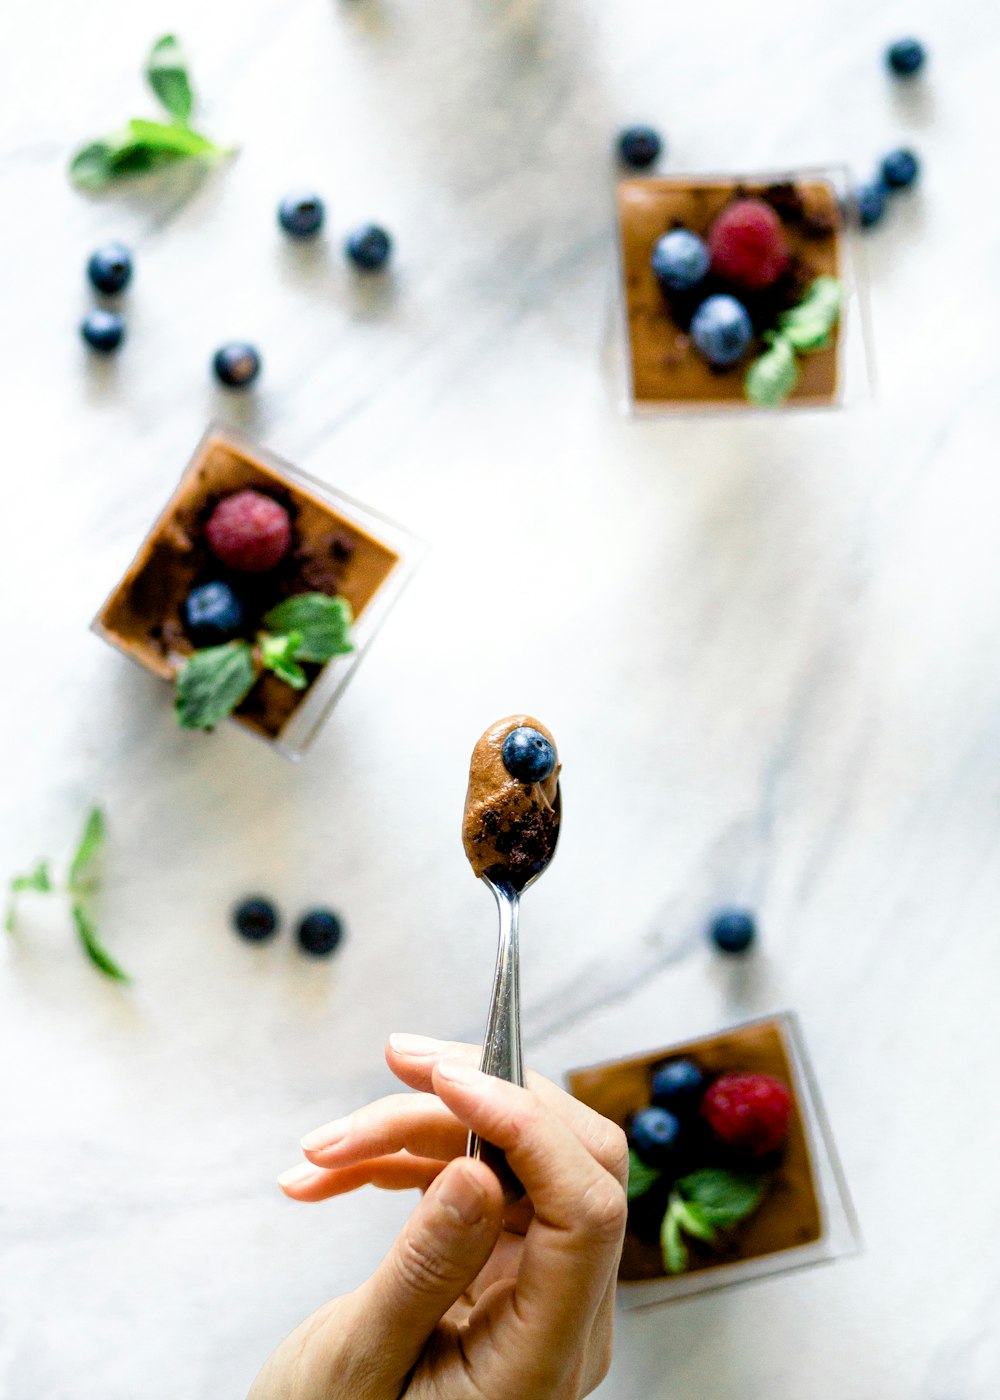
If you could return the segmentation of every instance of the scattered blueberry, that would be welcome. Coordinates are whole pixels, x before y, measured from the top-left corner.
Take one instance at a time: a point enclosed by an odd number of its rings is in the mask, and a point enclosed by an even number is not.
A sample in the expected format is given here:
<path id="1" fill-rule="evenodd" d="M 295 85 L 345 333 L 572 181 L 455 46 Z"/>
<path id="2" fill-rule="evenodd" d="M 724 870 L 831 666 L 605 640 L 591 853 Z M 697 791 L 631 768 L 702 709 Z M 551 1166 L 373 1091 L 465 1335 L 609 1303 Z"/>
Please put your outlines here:
<path id="1" fill-rule="evenodd" d="M 306 952 L 316 956 L 325 956 L 334 952 L 343 939 L 343 927 L 340 918 L 330 910 L 316 909 L 303 916 L 298 927 L 297 936 L 300 947 Z"/>
<path id="2" fill-rule="evenodd" d="M 690 333 L 695 346 L 706 359 L 716 366 L 731 366 L 744 355 L 753 337 L 753 328 L 749 314 L 741 302 L 728 294 L 716 294 L 707 298 L 698 308 L 691 322 Z"/>
<path id="3" fill-rule="evenodd" d="M 720 951 L 731 954 L 743 953 L 751 946 L 756 936 L 756 924 L 752 912 L 740 909 L 720 910 L 713 918 L 710 924 L 709 933 L 711 940 Z"/>
<path id="4" fill-rule="evenodd" d="M 87 276 L 96 290 L 105 294 L 115 294 L 121 292 L 131 280 L 133 269 L 131 252 L 121 244 L 113 243 L 97 249 L 91 256 L 87 265 Z"/>
<path id="5" fill-rule="evenodd" d="M 652 1106 L 641 1109 L 634 1114 L 628 1126 L 629 1141 L 636 1152 L 650 1166 L 668 1166 L 675 1158 L 683 1132 L 681 1122 L 675 1114 L 661 1107 Z"/>
<path id="6" fill-rule="evenodd" d="M 652 1101 L 655 1106 L 669 1110 L 674 1114 L 681 1117 L 697 1110 L 706 1085 L 705 1075 L 692 1060 L 681 1058 L 667 1061 L 654 1069 L 652 1076 Z"/>
<path id="7" fill-rule="evenodd" d="M 125 319 L 118 313 L 94 308 L 81 323 L 80 333 L 85 342 L 93 349 L 103 354 L 111 353 L 119 347 L 125 336 Z"/>
<path id="8" fill-rule="evenodd" d="M 536 729 L 525 725 L 513 730 L 505 737 L 502 748 L 502 760 L 507 770 L 516 780 L 528 783 L 541 782 L 550 776 L 556 765 L 556 754 L 552 743 Z"/>
<path id="9" fill-rule="evenodd" d="M 651 258 L 652 269 L 659 282 L 667 289 L 673 291 L 685 291 L 694 287 L 703 279 L 709 268 L 710 254 L 706 243 L 696 234 L 686 228 L 676 228 L 663 235 L 654 246 Z"/>
<path id="10" fill-rule="evenodd" d="M 287 197 L 280 203 L 278 211 L 278 220 L 282 229 L 293 237 L 302 239 L 314 236 L 321 230 L 325 217 L 325 206 L 323 200 L 315 193 L 298 193 Z"/>
<path id="11" fill-rule="evenodd" d="M 217 378 L 223 385 L 233 388 L 241 388 L 249 386 L 258 376 L 261 366 L 261 359 L 258 351 L 249 343 L 233 342 L 220 347 L 213 358 L 213 369 Z"/>
<path id="12" fill-rule="evenodd" d="M 899 149 L 890 153 L 883 159 L 880 172 L 882 181 L 886 187 L 892 190 L 910 187 L 916 182 L 920 169 L 918 159 L 914 153 L 907 149 Z"/>
<path id="13" fill-rule="evenodd" d="M 652 165 L 660 156 L 663 148 L 662 138 L 656 129 L 646 125 L 636 125 L 625 129 L 618 136 L 617 146 L 620 159 L 626 166 L 636 169 L 644 169 Z"/>
<path id="14" fill-rule="evenodd" d="M 243 901 L 233 909 L 232 918 L 235 929 L 241 936 L 249 941 L 258 942 L 269 939 L 277 929 L 279 921 L 275 906 L 264 897 L 253 897 Z"/>
<path id="15" fill-rule="evenodd" d="M 902 77 L 910 77 L 919 72 L 926 60 L 926 50 L 920 41 L 911 37 L 895 41 L 889 47 L 885 54 L 887 66 L 894 75 Z"/>
<path id="16" fill-rule="evenodd" d="M 386 231 L 375 225 L 367 225 L 353 231 L 346 240 L 345 249 L 346 256 L 359 268 L 365 271 L 374 271 L 380 269 L 388 260 L 392 247 L 392 240 Z"/>
<path id="17" fill-rule="evenodd" d="M 881 181 L 876 180 L 856 187 L 853 196 L 854 207 L 858 223 L 865 229 L 878 223 L 884 214 L 886 190 Z"/>
<path id="18" fill-rule="evenodd" d="M 188 595 L 183 606 L 183 618 L 186 632 L 194 647 L 206 647 L 223 644 L 243 634 L 246 629 L 246 615 L 242 603 L 231 587 L 226 582 L 214 581 L 197 586 Z"/>

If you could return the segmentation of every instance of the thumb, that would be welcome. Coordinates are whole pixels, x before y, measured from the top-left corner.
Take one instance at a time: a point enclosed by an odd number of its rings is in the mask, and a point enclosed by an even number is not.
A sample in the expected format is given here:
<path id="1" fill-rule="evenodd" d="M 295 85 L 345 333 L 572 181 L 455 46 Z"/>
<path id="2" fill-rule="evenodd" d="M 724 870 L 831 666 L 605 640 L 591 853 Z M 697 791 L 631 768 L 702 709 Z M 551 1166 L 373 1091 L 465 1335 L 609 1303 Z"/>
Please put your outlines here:
<path id="1" fill-rule="evenodd" d="M 402 1378 L 411 1370 L 440 1320 L 471 1284 L 489 1259 L 501 1231 L 503 1205 L 502 1192 L 496 1176 L 484 1163 L 468 1158 L 458 1158 L 449 1163 L 431 1185 L 375 1273 L 354 1295 L 362 1316 L 359 1331 L 371 1348 L 371 1366 L 387 1379 Z"/>

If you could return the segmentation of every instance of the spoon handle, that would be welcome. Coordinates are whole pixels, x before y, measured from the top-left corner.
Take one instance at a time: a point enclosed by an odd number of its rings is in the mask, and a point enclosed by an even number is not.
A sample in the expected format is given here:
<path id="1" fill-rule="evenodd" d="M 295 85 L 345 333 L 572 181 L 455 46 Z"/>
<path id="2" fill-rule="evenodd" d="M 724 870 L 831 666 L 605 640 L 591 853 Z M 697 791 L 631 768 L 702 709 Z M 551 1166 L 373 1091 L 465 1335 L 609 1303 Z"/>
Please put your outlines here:
<path id="1" fill-rule="evenodd" d="M 483 1072 L 523 1087 L 524 1080 L 520 1018 L 519 951 L 518 933 L 519 894 L 507 880 L 494 881 L 484 875 L 483 880 L 489 887 L 496 901 L 499 917 L 498 952 L 489 1015 L 485 1033 L 480 1067 Z M 503 1152 L 471 1131 L 466 1154 L 483 1160 L 496 1171 L 510 1200 L 523 1195 L 523 1188 L 509 1167 Z"/>

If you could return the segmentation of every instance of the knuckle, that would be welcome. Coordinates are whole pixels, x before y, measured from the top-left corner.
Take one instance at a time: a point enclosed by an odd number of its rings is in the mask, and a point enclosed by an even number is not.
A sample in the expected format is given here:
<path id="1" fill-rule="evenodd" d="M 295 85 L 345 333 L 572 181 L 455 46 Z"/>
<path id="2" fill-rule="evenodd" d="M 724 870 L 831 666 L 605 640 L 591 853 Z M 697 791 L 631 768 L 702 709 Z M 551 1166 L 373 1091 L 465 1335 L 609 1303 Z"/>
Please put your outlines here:
<path id="1" fill-rule="evenodd" d="M 404 1288 L 415 1293 L 436 1293 L 452 1283 L 455 1275 L 455 1266 L 431 1241 L 418 1235 L 407 1232 L 400 1238 L 396 1256 L 396 1268 Z"/>
<path id="2" fill-rule="evenodd" d="M 601 1163 L 623 1186 L 627 1183 L 628 1177 L 629 1156 L 628 1142 L 624 1129 L 606 1118 L 602 1126 L 602 1133 L 597 1155 Z"/>
<path id="3" fill-rule="evenodd" d="M 625 1191 L 619 1182 L 606 1172 L 602 1172 L 587 1188 L 580 1203 L 579 1214 L 580 1223 L 587 1236 L 602 1243 L 618 1242 L 624 1233 L 627 1216 L 627 1200 Z"/>

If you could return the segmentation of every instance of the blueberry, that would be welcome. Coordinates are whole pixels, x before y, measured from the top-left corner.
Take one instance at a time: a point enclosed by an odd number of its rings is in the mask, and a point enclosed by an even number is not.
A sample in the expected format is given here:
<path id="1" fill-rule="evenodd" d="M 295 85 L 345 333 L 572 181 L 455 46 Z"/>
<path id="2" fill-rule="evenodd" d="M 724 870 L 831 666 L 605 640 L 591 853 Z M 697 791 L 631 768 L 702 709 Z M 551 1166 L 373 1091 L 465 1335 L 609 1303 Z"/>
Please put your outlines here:
<path id="1" fill-rule="evenodd" d="M 698 235 L 687 229 L 676 228 L 663 235 L 654 246 L 651 258 L 651 267 L 658 281 L 667 289 L 673 291 L 686 291 L 692 288 L 703 279 L 709 269 L 710 255 L 706 244 Z"/>
<path id="2" fill-rule="evenodd" d="M 261 359 L 257 349 L 248 343 L 234 342 L 223 345 L 217 351 L 213 359 L 213 370 L 218 380 L 227 387 L 240 388 L 249 386 L 257 377 L 261 368 Z"/>
<path id="3" fill-rule="evenodd" d="M 91 256 L 87 265 L 87 276 L 97 291 L 106 294 L 115 294 L 121 292 L 131 280 L 133 269 L 131 252 L 121 244 L 113 243 L 97 249 Z"/>
<path id="4" fill-rule="evenodd" d="M 297 934 L 299 944 L 303 951 L 316 956 L 329 955 L 337 949 L 343 939 L 343 928 L 341 919 L 330 910 L 316 909 L 305 914 L 299 923 Z"/>
<path id="5" fill-rule="evenodd" d="M 193 589 L 186 598 L 182 611 L 186 633 L 195 647 L 207 647 L 222 644 L 244 634 L 246 630 L 246 615 L 242 603 L 231 587 L 224 581 L 207 582 Z"/>
<path id="6" fill-rule="evenodd" d="M 103 354 L 111 353 L 119 347 L 125 336 L 125 319 L 118 313 L 95 308 L 86 317 L 80 327 L 80 333 L 85 342 L 93 349 Z"/>
<path id="7" fill-rule="evenodd" d="M 706 1083 L 705 1075 L 692 1060 L 682 1058 L 667 1061 L 656 1067 L 652 1075 L 652 1101 L 655 1106 L 670 1110 L 674 1115 L 682 1117 L 693 1112 L 698 1108 Z"/>
<path id="8" fill-rule="evenodd" d="M 882 183 L 890 190 L 901 189 L 912 186 L 917 180 L 920 168 L 917 156 L 909 149 L 899 149 L 890 153 L 883 159 L 880 170 Z"/>
<path id="9" fill-rule="evenodd" d="M 690 333 L 695 346 L 710 363 L 717 366 L 731 366 L 744 355 L 753 337 L 753 329 L 749 314 L 741 302 L 726 293 L 709 296 L 698 308 L 691 322 Z"/>
<path id="10" fill-rule="evenodd" d="M 861 227 L 871 227 L 879 222 L 884 212 L 886 191 L 885 187 L 879 179 L 856 187 L 853 193 L 853 202 L 857 220 Z"/>
<path id="11" fill-rule="evenodd" d="M 552 743 L 536 729 L 526 726 L 513 729 L 505 738 L 502 747 L 502 759 L 507 770 L 516 780 L 528 783 L 541 782 L 551 775 L 556 765 L 556 754 Z"/>
<path id="12" fill-rule="evenodd" d="M 349 235 L 344 246 L 346 255 L 360 270 L 373 271 L 380 269 L 388 260 L 392 247 L 392 240 L 386 231 L 375 225 L 367 225 L 357 229 Z"/>
<path id="13" fill-rule="evenodd" d="M 274 905 L 265 898 L 256 896 L 243 901 L 232 910 L 232 921 L 237 932 L 248 941 L 259 942 L 269 939 L 277 931 L 279 919 Z"/>
<path id="14" fill-rule="evenodd" d="M 619 157 L 626 166 L 636 169 L 644 169 L 652 165 L 659 157 L 663 149 L 662 137 L 655 128 L 645 125 L 636 125 L 624 129 L 618 137 L 617 146 Z"/>
<path id="15" fill-rule="evenodd" d="M 735 908 L 719 911 L 714 915 L 709 927 L 709 936 L 718 950 L 730 954 L 744 953 L 756 939 L 756 925 L 754 917 L 750 911 Z"/>
<path id="16" fill-rule="evenodd" d="M 633 1115 L 628 1127 L 628 1137 L 633 1148 L 647 1165 L 664 1167 L 668 1166 L 676 1159 L 678 1146 L 682 1136 L 682 1124 L 675 1114 L 661 1107 L 651 1106 L 640 1110 Z"/>
<path id="17" fill-rule="evenodd" d="M 286 197 L 280 204 L 278 210 L 278 220 L 282 229 L 293 237 L 302 239 L 314 236 L 321 230 L 325 217 L 325 208 L 323 200 L 315 193 L 298 193 Z"/>
<path id="18" fill-rule="evenodd" d="M 920 41 L 911 37 L 896 40 L 888 47 L 885 57 L 888 68 L 895 76 L 910 77 L 919 72 L 926 60 L 926 50 Z"/>

